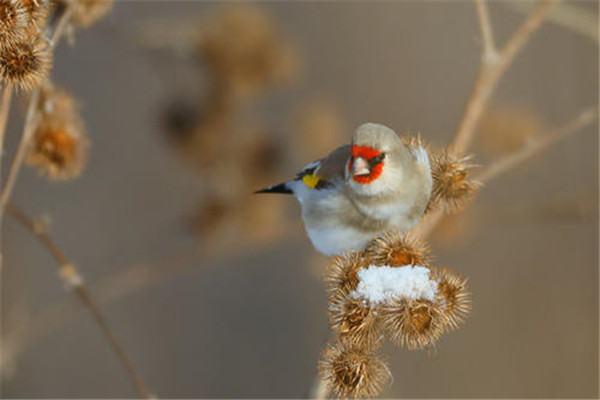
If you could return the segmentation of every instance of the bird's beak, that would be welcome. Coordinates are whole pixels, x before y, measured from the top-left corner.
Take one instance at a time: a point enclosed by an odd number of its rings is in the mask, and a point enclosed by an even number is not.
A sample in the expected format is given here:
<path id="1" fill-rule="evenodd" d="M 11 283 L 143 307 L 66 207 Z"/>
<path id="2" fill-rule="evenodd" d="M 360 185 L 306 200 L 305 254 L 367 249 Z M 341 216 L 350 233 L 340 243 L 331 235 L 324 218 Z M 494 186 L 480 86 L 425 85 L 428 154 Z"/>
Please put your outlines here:
<path id="1" fill-rule="evenodd" d="M 352 173 L 354 176 L 369 175 L 370 175 L 371 171 L 370 171 L 368 162 L 363 158 L 361 157 L 357 157 L 354 161 L 352 169 Z"/>

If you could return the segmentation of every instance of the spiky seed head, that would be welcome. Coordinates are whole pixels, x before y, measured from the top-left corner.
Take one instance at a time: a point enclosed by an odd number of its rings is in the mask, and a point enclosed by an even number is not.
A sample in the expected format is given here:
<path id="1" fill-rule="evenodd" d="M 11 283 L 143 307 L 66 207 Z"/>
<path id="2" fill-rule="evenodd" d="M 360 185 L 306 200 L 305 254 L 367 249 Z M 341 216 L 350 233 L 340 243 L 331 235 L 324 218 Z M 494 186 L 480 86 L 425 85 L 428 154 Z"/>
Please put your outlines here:
<path id="1" fill-rule="evenodd" d="M 380 343 L 381 335 L 381 328 L 378 313 L 378 307 L 371 305 L 366 300 L 355 298 L 339 290 L 331 299 L 329 305 L 329 317 L 332 328 L 337 331 L 338 335 L 341 340 L 359 345 L 370 347 L 374 347 Z"/>
<path id="2" fill-rule="evenodd" d="M 28 22 L 28 17 L 26 14 L 26 10 L 21 0 L 0 0 L 0 47 L 9 47 L 24 40 L 26 35 L 26 30 Z"/>
<path id="3" fill-rule="evenodd" d="M 85 0 L 83 1 L 75 1 L 73 4 L 73 12 L 71 18 L 71 22 L 76 26 L 86 28 L 92 25 L 103 18 L 111 12 L 115 0 Z"/>
<path id="4" fill-rule="evenodd" d="M 431 167 L 433 180 L 433 187 L 431 197 L 427 212 L 439 206 L 443 206 L 448 210 L 454 212 L 459 211 L 473 199 L 481 184 L 471 179 L 472 171 L 476 166 L 471 163 L 471 156 L 459 157 L 455 156 L 449 151 L 444 151 L 440 154 L 431 155 L 432 163 Z"/>
<path id="5" fill-rule="evenodd" d="M 72 97 L 67 92 L 48 83 L 41 88 L 39 100 L 37 106 L 40 121 L 37 125 L 28 149 L 26 161 L 28 165 L 38 168 L 39 173 L 56 180 L 64 180 L 74 178 L 80 174 L 86 161 L 89 142 L 78 110 Z"/>
<path id="6" fill-rule="evenodd" d="M 29 31 L 32 36 L 36 36 L 40 35 L 43 31 L 46 25 L 48 14 L 49 14 L 50 4 L 49 0 L 20 0 L 22 1 L 29 19 L 28 18 L 29 27 Z"/>
<path id="7" fill-rule="evenodd" d="M 428 245 L 423 241 L 407 233 L 404 234 L 398 231 L 391 231 L 383 234 L 372 241 L 365 250 L 365 254 L 372 264 L 376 265 L 397 266 L 413 265 L 428 266 L 430 257 L 430 250 Z"/>
<path id="8" fill-rule="evenodd" d="M 471 294 L 467 289 L 467 279 L 462 277 L 454 272 L 447 268 L 432 268 L 431 279 L 439 282 L 436 301 L 440 306 L 441 312 L 447 326 L 452 329 L 457 329 L 460 324 L 467 318 L 471 310 Z"/>
<path id="9" fill-rule="evenodd" d="M 432 347 L 444 332 L 444 322 L 438 303 L 423 299 L 413 300 L 401 298 L 396 298 L 382 306 L 381 312 L 383 325 L 386 336 L 395 344 L 400 347 L 405 347 L 410 350 L 421 349 Z"/>
<path id="10" fill-rule="evenodd" d="M 73 126 L 67 125 L 63 125 L 43 124 L 37 128 L 31 142 L 26 159 L 27 164 L 33 167 L 37 167 L 40 175 L 45 175 L 54 180 L 65 180 L 73 178 L 80 174 L 85 163 L 87 152 L 88 142 L 81 132 Z"/>
<path id="11" fill-rule="evenodd" d="M 384 360 L 372 349 L 338 342 L 334 344 L 329 344 L 327 348 L 322 354 L 319 363 L 319 374 L 322 380 L 326 382 L 331 392 L 338 398 L 372 398 L 378 395 L 389 381 L 390 377 L 389 370 Z"/>
<path id="12" fill-rule="evenodd" d="M 287 80 L 294 73 L 295 55 L 290 45 L 282 40 L 282 35 L 269 15 L 262 8 L 246 5 L 234 5 L 222 8 L 219 12 L 201 28 L 197 47 L 201 61 L 207 66 L 214 80 L 213 84 L 228 92 L 235 97 L 247 97 L 271 85 Z"/>
<path id="13" fill-rule="evenodd" d="M 358 272 L 361 268 L 368 266 L 368 262 L 362 252 L 354 252 L 345 255 L 336 257 L 333 263 L 329 266 L 325 280 L 327 285 L 327 290 L 331 298 L 339 292 L 347 294 L 355 290 L 359 283 Z"/>
<path id="14" fill-rule="evenodd" d="M 16 85 L 25 90 L 29 90 L 41 84 L 47 77 L 51 67 L 51 54 L 46 43 L 41 40 L 34 40 L 33 42 L 27 41 L 23 41 L 11 46 L 0 48 L 0 75 L 3 81 Z"/>

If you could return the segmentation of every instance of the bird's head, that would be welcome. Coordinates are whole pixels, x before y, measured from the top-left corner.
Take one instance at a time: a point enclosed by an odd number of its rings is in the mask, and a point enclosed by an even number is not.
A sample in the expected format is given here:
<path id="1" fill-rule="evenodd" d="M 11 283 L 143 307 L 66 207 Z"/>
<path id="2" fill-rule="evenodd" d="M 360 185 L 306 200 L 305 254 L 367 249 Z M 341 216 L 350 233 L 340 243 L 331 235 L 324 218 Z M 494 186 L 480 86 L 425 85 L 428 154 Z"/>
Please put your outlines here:
<path id="1" fill-rule="evenodd" d="M 352 189 L 359 193 L 367 195 L 380 194 L 400 183 L 402 178 L 402 164 L 411 157 L 409 152 L 395 132 L 391 129 L 383 125 L 372 123 L 367 123 L 358 127 L 352 138 L 351 145 L 351 155 L 347 165 L 346 180 Z"/>

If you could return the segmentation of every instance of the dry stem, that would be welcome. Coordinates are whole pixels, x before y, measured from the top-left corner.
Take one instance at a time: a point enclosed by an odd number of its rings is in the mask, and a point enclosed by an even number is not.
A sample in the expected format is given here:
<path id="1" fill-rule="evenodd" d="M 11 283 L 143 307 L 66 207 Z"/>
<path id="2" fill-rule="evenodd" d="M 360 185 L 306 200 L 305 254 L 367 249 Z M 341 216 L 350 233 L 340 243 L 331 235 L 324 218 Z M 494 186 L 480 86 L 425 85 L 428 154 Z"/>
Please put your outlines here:
<path id="1" fill-rule="evenodd" d="M 150 392 L 146 388 L 140 376 L 135 369 L 131 360 L 126 354 L 111 328 L 79 276 L 74 264 L 70 262 L 63 250 L 61 249 L 48 232 L 43 222 L 34 220 L 13 204 L 9 203 L 6 208 L 15 218 L 19 222 L 30 230 L 44 245 L 59 264 L 59 271 L 64 280 L 73 287 L 77 295 L 90 312 L 101 329 L 114 352 L 132 380 L 139 394 L 143 398 L 151 398 Z"/>
<path id="2" fill-rule="evenodd" d="M 483 55 L 480 70 L 474 87 L 466 106 L 451 147 L 458 154 L 465 152 L 469 147 L 473 139 L 476 127 L 500 79 L 517 54 L 529 40 L 548 15 L 551 9 L 557 2 L 556 0 L 543 0 L 510 38 L 505 46 L 496 57 L 489 58 L 486 53 L 491 39 L 491 25 L 488 19 L 487 9 L 483 2 L 478 2 L 478 12 L 484 45 L 482 51 Z"/>

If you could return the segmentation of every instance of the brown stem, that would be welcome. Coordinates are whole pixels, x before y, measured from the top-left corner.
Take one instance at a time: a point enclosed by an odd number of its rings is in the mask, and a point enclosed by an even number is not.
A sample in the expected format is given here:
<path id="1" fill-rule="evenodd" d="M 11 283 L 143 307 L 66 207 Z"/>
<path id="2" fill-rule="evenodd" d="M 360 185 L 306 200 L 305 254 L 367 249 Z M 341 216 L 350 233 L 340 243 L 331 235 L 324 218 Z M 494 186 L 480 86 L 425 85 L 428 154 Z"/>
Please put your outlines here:
<path id="1" fill-rule="evenodd" d="M 467 151 L 474 137 L 475 130 L 499 80 L 518 53 L 525 45 L 547 17 L 551 9 L 558 1 L 554 0 L 543 0 L 511 37 L 497 56 L 491 59 L 483 58 L 478 77 L 459 124 L 452 146 L 453 151 L 459 154 Z M 482 35 L 485 31 L 485 22 L 481 21 Z M 479 19 L 487 13 L 478 11 Z M 484 47 L 486 42 L 486 37 L 484 36 Z"/>
<path id="2" fill-rule="evenodd" d="M 137 391 L 142 398 L 151 398 L 150 392 L 146 388 L 140 376 L 135 369 L 131 360 L 126 354 L 113 331 L 94 300 L 90 295 L 88 290 L 81 279 L 74 265 L 48 232 L 44 223 L 33 219 L 26 214 L 14 204 L 9 203 L 6 208 L 10 214 L 14 216 L 16 220 L 31 231 L 44 245 L 59 264 L 59 271 L 64 280 L 73 287 L 79 298 L 90 312 L 101 329 L 114 352 L 132 380 L 135 386 Z"/>

